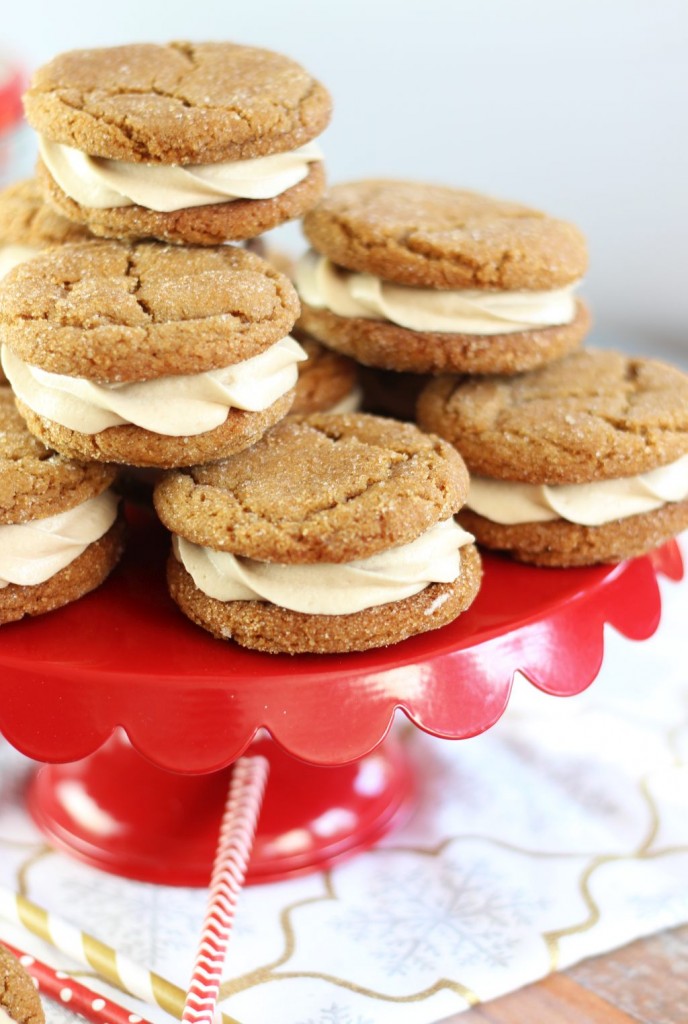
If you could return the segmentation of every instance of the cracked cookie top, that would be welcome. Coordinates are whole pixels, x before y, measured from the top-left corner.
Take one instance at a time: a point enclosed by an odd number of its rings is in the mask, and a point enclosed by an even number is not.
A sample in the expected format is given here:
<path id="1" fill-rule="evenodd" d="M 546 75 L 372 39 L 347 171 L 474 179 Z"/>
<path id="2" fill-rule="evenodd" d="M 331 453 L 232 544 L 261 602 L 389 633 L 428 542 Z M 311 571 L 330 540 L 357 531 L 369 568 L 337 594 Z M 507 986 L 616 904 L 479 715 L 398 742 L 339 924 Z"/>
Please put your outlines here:
<path id="1" fill-rule="evenodd" d="M 303 226 L 305 235 L 316 250 L 343 267 L 405 285 L 443 289 L 550 290 L 570 284 L 581 277 L 587 266 L 586 242 L 580 231 L 573 225 L 524 206 L 449 187 L 395 180 L 365 180 L 332 187 L 318 206 L 305 216 Z"/>
<path id="2" fill-rule="evenodd" d="M 50 245 L 67 243 L 86 240 L 92 237 L 88 229 L 67 219 L 56 212 L 46 203 L 36 179 L 27 179 L 13 183 L 0 192 L 0 244 L 11 244 L 31 246 L 42 248 Z"/>
<path id="3" fill-rule="evenodd" d="M 49 250 L 14 268 L 0 283 L 0 339 L 24 361 L 56 373 L 114 383 L 154 378 L 174 374 L 193 374 L 228 366 L 258 354 L 289 333 L 299 313 L 298 297 L 290 281 L 254 253 L 227 245 L 212 247 L 183 247 L 154 242 L 93 241 Z"/>
<path id="4" fill-rule="evenodd" d="M 464 504 L 469 480 L 462 459 L 448 443 L 420 431 L 415 425 L 361 414 L 342 415 L 318 413 L 303 417 L 288 417 L 271 430 L 254 446 L 222 462 L 167 474 L 155 489 L 154 502 L 160 518 L 171 531 L 201 545 L 260 560 L 286 563 L 349 562 L 413 540 L 437 522 L 450 517 Z"/>
<path id="5" fill-rule="evenodd" d="M 115 480 L 116 470 L 110 465 L 78 462 L 55 453 L 30 433 L 15 406 L 14 396 L 9 388 L 3 386 L 0 390 L 0 524 L 12 524 L 53 515 L 71 508 L 104 491 Z"/>
<path id="6" fill-rule="evenodd" d="M 670 463 L 688 454 L 688 376 L 674 367 L 650 359 L 634 358 L 615 352 L 589 349 L 565 357 L 540 369 L 514 377 L 438 378 L 426 387 L 418 400 L 417 419 L 424 429 L 433 430 L 457 446 L 472 473 L 495 478 L 541 484 L 582 483 L 639 474 Z"/>
<path id="7" fill-rule="evenodd" d="M 132 162 L 188 164 L 211 163 L 253 158 L 298 148 L 319 134 L 328 124 L 332 106 L 328 92 L 298 64 L 284 55 L 261 49 L 223 42 L 198 43 L 174 42 L 166 45 L 144 44 L 71 51 L 58 56 L 37 71 L 24 98 L 27 119 L 33 128 L 50 140 L 82 150 L 90 155 Z"/>

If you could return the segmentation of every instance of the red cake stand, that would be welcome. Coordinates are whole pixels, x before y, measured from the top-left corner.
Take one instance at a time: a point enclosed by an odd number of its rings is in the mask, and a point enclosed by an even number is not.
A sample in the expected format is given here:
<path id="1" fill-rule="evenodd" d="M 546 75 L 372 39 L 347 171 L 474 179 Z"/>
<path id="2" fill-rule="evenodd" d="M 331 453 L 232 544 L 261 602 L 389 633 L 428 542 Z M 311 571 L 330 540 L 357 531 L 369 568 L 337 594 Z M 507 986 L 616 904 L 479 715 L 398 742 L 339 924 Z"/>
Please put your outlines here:
<path id="1" fill-rule="evenodd" d="M 495 556 L 484 556 L 484 584 L 472 607 L 450 625 L 384 649 L 344 655 L 275 656 L 248 651 L 229 641 L 218 641 L 186 620 L 169 598 L 163 578 L 168 538 L 153 518 L 137 510 L 130 514 L 132 538 L 123 562 L 103 587 L 72 605 L 39 618 L 3 626 L 0 635 L 0 730 L 18 750 L 47 764 L 38 771 L 29 794 L 30 811 L 50 840 L 92 864 L 121 875 L 169 884 L 207 885 L 232 763 L 249 749 L 267 755 L 272 767 L 247 880 L 264 881 L 319 868 L 375 841 L 408 806 L 414 784 L 401 748 L 384 741 L 398 708 L 418 727 L 440 738 L 463 739 L 488 730 L 505 710 L 516 670 L 542 691 L 561 696 L 577 694 L 593 681 L 602 663 L 605 622 L 633 640 L 652 635 L 661 618 L 657 573 L 681 579 L 682 559 L 674 541 L 650 555 L 613 566 L 560 570 L 526 567 Z"/>

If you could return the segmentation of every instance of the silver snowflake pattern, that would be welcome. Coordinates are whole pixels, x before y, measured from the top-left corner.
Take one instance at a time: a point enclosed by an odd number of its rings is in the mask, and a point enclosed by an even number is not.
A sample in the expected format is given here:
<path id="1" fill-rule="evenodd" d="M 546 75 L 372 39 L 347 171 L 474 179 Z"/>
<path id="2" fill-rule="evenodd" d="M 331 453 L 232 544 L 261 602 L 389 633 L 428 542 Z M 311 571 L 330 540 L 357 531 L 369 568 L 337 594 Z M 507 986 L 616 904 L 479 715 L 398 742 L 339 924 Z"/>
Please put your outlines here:
<path id="1" fill-rule="evenodd" d="M 563 754 L 556 758 L 545 753 L 533 750 L 532 745 L 524 739 L 517 737 L 510 737 L 506 741 L 509 748 L 521 762 L 530 762 L 530 769 L 546 779 L 548 785 L 561 791 L 569 802 L 578 806 L 583 813 L 607 823 L 617 820 L 623 820 L 623 809 L 614 798 L 614 794 L 606 791 L 600 786 L 598 765 L 590 763 L 589 759 Z"/>
<path id="2" fill-rule="evenodd" d="M 363 1018 L 360 1014 L 354 1017 L 350 1009 L 336 1004 L 331 1004 L 331 1006 L 326 1008 L 322 1008 L 317 1018 L 309 1017 L 307 1021 L 296 1022 L 298 1024 L 374 1024 L 373 1019 L 368 1017 Z"/>
<path id="3" fill-rule="evenodd" d="M 354 940 L 365 944 L 367 950 L 383 967 L 388 976 L 404 976 L 419 969 L 434 970 L 449 957 L 463 966 L 479 962 L 499 966 L 507 966 L 519 944 L 524 926 L 532 922 L 536 903 L 523 892 L 504 892 L 503 882 L 484 865 L 478 864 L 463 868 L 434 861 L 430 873 L 425 866 L 414 865 L 393 878 L 381 871 L 376 872 L 366 893 L 365 903 L 351 907 L 338 918 L 340 925 Z"/>

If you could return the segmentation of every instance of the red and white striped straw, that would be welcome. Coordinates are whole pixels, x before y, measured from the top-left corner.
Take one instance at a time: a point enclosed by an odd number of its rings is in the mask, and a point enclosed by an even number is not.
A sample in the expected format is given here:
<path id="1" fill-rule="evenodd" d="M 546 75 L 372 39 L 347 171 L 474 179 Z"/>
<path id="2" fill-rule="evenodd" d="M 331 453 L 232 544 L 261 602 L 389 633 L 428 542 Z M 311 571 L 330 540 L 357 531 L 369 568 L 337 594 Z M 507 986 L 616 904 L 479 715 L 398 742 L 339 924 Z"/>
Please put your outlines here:
<path id="1" fill-rule="evenodd" d="M 269 770 L 269 762 L 262 756 L 253 756 L 238 759 L 234 766 L 211 877 L 209 899 L 202 931 L 182 1018 L 184 1024 L 211 1024 L 214 1016 L 238 895 L 243 884 Z"/>

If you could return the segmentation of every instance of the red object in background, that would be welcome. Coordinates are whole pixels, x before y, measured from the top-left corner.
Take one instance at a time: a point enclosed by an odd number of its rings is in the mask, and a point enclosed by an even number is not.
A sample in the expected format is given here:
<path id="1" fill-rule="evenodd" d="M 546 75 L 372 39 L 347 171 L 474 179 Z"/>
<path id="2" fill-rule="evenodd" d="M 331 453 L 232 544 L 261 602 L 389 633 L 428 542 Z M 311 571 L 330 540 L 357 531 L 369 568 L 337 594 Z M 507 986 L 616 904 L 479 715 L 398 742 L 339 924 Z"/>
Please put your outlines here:
<path id="1" fill-rule="evenodd" d="M 250 746 L 262 728 L 272 736 L 251 747 L 271 758 L 272 770 L 248 876 L 254 882 L 319 867 L 374 841 L 407 805 L 413 782 L 400 751 L 381 746 L 398 707 L 420 728 L 439 737 L 463 739 L 489 729 L 504 711 L 517 669 L 541 690 L 562 696 L 578 693 L 593 681 L 602 662 L 604 623 L 637 640 L 652 635 L 660 619 L 659 571 L 677 580 L 683 574 L 679 548 L 673 541 L 654 554 L 613 566 L 563 570 L 533 568 L 486 554 L 484 584 L 473 606 L 452 624 L 385 649 L 345 655 L 276 656 L 254 652 L 215 639 L 188 621 L 168 597 L 163 576 L 168 539 L 156 522 L 139 512 L 133 514 L 133 536 L 123 563 L 103 587 L 77 603 L 43 617 L 4 626 L 0 632 L 0 729 L 17 748 L 40 761 L 78 763 L 50 765 L 40 771 L 31 796 L 33 814 L 49 836 L 82 858 L 114 872 L 171 884 L 205 884 L 209 875 L 227 783 L 223 770 Z M 115 730 L 124 727 L 132 745 Z"/>
<path id="2" fill-rule="evenodd" d="M 27 83 L 23 69 L 10 59 L 0 54 L 0 186 L 5 186 L 28 171 L 29 147 L 27 143 L 28 128 L 23 117 L 22 95 Z"/>
<path id="3" fill-rule="evenodd" d="M 23 119 L 22 94 L 26 84 L 24 73 L 17 65 L 0 56 L 0 133 L 4 133 L 20 124 Z"/>

